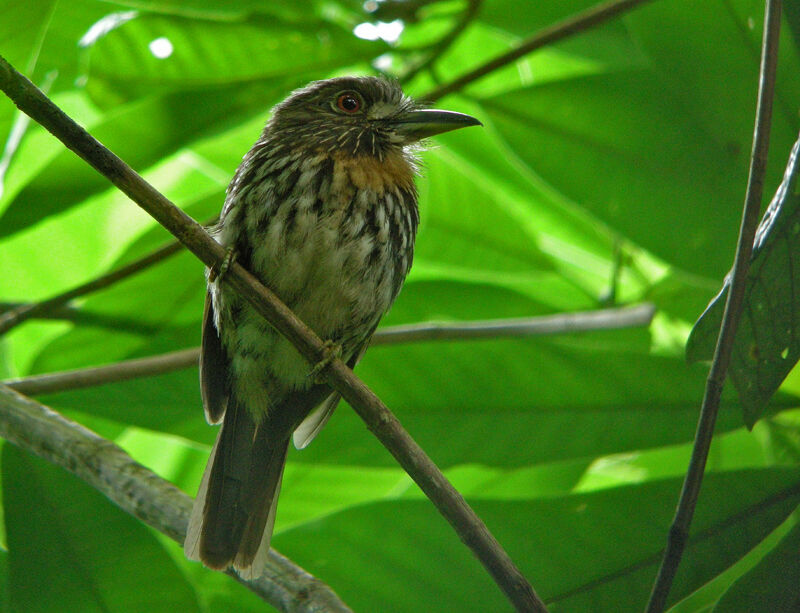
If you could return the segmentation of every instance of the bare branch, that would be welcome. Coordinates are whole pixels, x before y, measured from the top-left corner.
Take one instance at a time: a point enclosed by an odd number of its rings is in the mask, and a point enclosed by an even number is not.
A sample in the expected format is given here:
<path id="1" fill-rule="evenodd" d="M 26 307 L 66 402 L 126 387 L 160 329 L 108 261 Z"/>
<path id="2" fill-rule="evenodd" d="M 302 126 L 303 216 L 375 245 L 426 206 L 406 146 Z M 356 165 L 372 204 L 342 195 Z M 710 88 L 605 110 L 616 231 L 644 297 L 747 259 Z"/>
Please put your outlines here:
<path id="1" fill-rule="evenodd" d="M 0 383 L 22 394 L 32 396 L 92 387 L 109 383 L 162 374 L 197 366 L 199 358 L 199 348 L 191 348 L 149 357 L 122 361 L 107 365 L 50 373 L 3 381 Z"/>
<path id="2" fill-rule="evenodd" d="M 397 419 L 373 392 L 339 359 L 335 359 L 322 373 L 328 383 L 346 399 L 376 436 L 414 480 L 456 531 L 463 542 L 468 545 L 516 608 L 521 611 L 546 611 L 546 607 L 505 551 L 479 518 L 431 460 L 402 427 Z M 173 204 L 70 118 L 4 60 L 0 57 L 0 87 L 20 109 L 42 125 L 115 185 L 174 235 L 207 266 L 221 266 L 225 257 L 224 249 L 206 233 L 201 226 Z M 317 364 L 327 357 L 323 341 L 291 312 L 276 296 L 238 263 L 233 262 L 223 280 L 237 291 L 277 330 L 288 339 L 311 364 Z"/>
<path id="3" fill-rule="evenodd" d="M 71 472 L 105 495 L 123 510 L 179 543 L 183 542 L 192 505 L 191 498 L 134 460 L 118 446 L 42 405 L 5 387 L 0 385 L 0 436 L 21 448 L 37 455 Z M 331 611 L 343 613 L 350 610 L 329 587 L 277 552 L 271 549 L 265 576 L 249 583 L 230 572 L 238 581 L 280 610 L 288 612 L 317 613 Z"/>
<path id="4" fill-rule="evenodd" d="M 370 346 L 437 340 L 469 340 L 550 335 L 645 326 L 649 325 L 655 312 L 655 307 L 649 303 L 637 306 L 524 318 L 488 320 L 469 322 L 453 322 L 441 323 L 431 322 L 388 327 L 377 332 Z"/>
<path id="5" fill-rule="evenodd" d="M 745 287 L 761 205 L 768 149 L 777 62 L 781 15 L 781 0 L 766 0 L 758 97 L 751 162 L 738 243 L 732 274 L 732 278 L 714 356 L 707 381 L 691 458 L 673 521 L 670 529 L 662 563 L 647 606 L 647 613 L 659 613 L 663 611 L 689 535 L 689 530 L 698 498 L 712 438 L 721 396 L 731 357 L 736 331 L 742 308 Z"/>
<path id="6" fill-rule="evenodd" d="M 517 60 L 534 51 L 600 24 L 651 0 L 615 0 L 595 6 L 566 19 L 545 28 L 520 43 L 516 48 L 485 63 L 449 83 L 435 89 L 421 98 L 433 102 L 451 93 L 461 90 L 464 86 L 485 76 Z"/>
<path id="7" fill-rule="evenodd" d="M 638 306 L 516 319 L 414 324 L 389 327 L 377 331 L 372 340 L 371 346 L 433 341 L 472 340 L 546 335 L 637 327 L 649 325 L 656 309 L 652 304 L 646 303 Z M 192 348 L 149 357 L 122 361 L 108 365 L 37 375 L 0 382 L 14 390 L 30 396 L 65 391 L 160 374 L 197 366 L 199 358 L 199 348 Z"/>

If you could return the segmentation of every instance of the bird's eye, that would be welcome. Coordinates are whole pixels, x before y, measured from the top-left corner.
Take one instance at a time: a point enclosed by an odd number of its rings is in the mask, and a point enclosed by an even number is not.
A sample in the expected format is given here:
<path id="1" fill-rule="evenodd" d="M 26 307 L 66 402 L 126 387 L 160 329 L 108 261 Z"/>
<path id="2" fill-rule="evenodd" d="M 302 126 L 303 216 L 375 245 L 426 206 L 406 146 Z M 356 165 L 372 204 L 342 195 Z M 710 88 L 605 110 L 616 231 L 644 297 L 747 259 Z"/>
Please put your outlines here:
<path id="1" fill-rule="evenodd" d="M 344 92 L 338 96 L 336 104 L 338 109 L 349 114 L 353 114 L 361 110 L 362 104 L 360 97 L 355 92 Z"/>

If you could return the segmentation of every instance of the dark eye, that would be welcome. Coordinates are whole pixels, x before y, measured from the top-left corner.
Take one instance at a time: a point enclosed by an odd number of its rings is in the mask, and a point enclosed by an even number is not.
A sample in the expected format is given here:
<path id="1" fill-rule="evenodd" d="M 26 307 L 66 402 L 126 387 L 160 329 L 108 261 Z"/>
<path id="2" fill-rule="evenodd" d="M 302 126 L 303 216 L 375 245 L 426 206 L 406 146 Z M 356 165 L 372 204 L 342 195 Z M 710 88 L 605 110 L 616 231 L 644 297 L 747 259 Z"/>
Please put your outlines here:
<path id="1" fill-rule="evenodd" d="M 336 104 L 341 111 L 351 114 L 358 112 L 361 108 L 362 104 L 360 97 L 354 92 L 344 92 L 338 96 Z"/>

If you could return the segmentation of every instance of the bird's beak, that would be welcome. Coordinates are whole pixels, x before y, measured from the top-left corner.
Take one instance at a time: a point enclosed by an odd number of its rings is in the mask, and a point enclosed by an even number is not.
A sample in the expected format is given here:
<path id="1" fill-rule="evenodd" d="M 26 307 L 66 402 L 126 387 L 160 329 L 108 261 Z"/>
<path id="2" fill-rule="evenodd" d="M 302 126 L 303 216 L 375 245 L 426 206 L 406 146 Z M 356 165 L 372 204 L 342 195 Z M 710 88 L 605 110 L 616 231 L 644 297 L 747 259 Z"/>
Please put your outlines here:
<path id="1" fill-rule="evenodd" d="M 395 131 L 404 136 L 411 142 L 420 140 L 438 134 L 465 127 L 476 125 L 483 125 L 480 121 L 469 115 L 450 111 L 425 109 L 405 112 L 393 119 L 391 123 Z"/>

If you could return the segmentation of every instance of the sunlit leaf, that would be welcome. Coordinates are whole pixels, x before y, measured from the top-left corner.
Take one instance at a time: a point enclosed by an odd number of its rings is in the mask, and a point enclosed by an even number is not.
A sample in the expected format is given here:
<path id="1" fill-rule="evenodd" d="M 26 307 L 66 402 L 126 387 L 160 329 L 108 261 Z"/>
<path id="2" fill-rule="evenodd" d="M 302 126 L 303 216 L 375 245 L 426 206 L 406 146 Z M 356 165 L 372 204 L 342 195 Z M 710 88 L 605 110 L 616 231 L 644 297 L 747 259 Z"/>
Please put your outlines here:
<path id="1" fill-rule="evenodd" d="M 259 81 L 282 78 L 291 83 L 299 84 L 338 66 L 366 62 L 385 49 L 379 44 L 359 39 L 338 25 L 312 20 L 294 22 L 256 15 L 225 21 L 143 14 L 126 21 L 92 42 L 88 89 L 102 95 L 112 94 L 126 98 L 136 97 L 151 92 L 236 86 L 242 88 Z"/>

